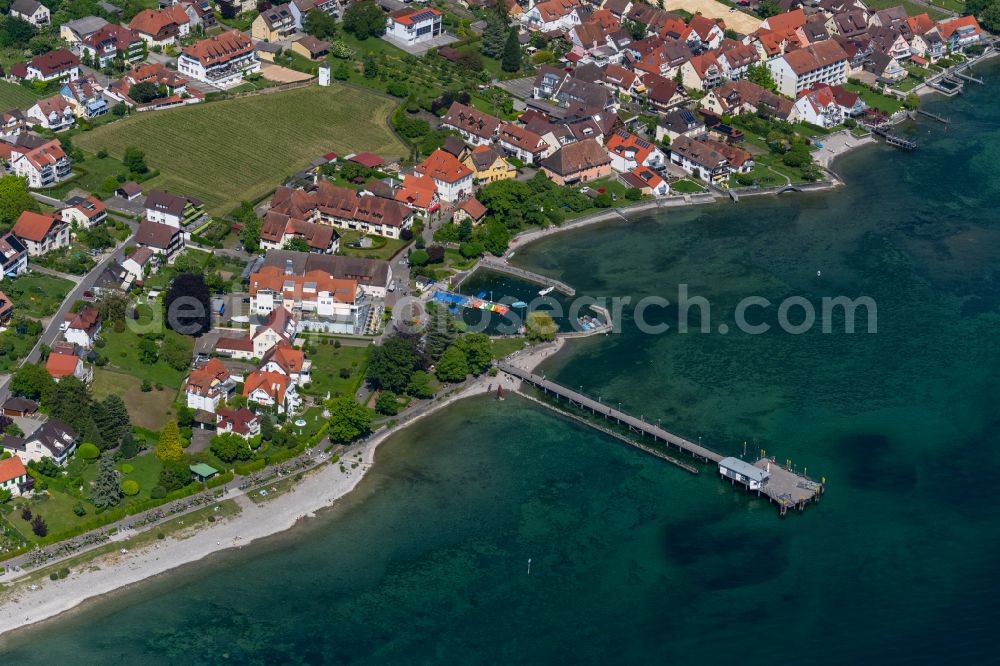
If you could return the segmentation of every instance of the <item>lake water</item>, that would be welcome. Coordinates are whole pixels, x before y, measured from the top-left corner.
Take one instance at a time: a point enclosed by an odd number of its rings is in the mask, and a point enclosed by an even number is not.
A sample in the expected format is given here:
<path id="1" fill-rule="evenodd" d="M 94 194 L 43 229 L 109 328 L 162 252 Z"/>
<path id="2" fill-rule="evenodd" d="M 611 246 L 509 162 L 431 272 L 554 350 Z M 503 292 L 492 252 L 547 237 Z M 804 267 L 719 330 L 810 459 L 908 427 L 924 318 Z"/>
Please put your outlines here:
<path id="1" fill-rule="evenodd" d="M 997 63 L 978 68 L 989 84 L 928 106 L 954 120 L 950 127 L 923 120 L 913 128 L 921 147 L 913 154 L 878 146 L 848 156 L 836 165 L 849 187 L 833 193 L 771 197 L 666 213 L 555 236 L 518 251 L 517 262 L 572 283 L 581 295 L 676 298 L 679 283 L 711 302 L 711 334 L 641 334 L 627 311 L 621 334 L 574 343 L 544 371 L 727 453 L 766 451 L 829 481 L 823 503 L 780 521 L 773 506 L 718 481 L 709 467 L 697 478 L 517 398 L 471 400 L 413 426 L 380 447 L 376 465 L 354 495 L 312 524 L 237 553 L 225 553 L 21 634 L 6 645 L 6 656 L 15 663 L 456 663 L 919 663 L 995 661 L 1000 604 L 997 563 L 1000 517 L 991 476 L 999 463 L 1000 265 L 1000 112 L 991 102 L 1000 81 Z M 718 323 L 732 323 L 736 304 L 745 297 L 821 299 L 838 295 L 871 297 L 877 303 L 878 333 L 719 334 Z M 676 311 L 668 307 L 659 318 L 676 329 Z M 758 311 L 758 318 L 774 324 L 773 313 Z"/>

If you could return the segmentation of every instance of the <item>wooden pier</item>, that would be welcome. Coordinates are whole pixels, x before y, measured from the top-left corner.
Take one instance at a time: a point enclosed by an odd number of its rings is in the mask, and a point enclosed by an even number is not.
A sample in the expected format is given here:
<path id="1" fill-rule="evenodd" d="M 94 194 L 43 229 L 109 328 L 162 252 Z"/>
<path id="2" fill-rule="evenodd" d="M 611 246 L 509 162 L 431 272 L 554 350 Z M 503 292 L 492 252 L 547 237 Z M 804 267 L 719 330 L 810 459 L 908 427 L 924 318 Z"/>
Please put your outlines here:
<path id="1" fill-rule="evenodd" d="M 914 150 L 917 146 L 916 142 L 893 134 L 889 130 L 887 126 L 871 124 L 865 127 L 874 134 L 881 137 L 887 144 L 906 150 Z"/>
<path id="2" fill-rule="evenodd" d="M 735 478 L 722 472 L 722 462 L 731 459 L 708 448 L 665 430 L 659 424 L 655 425 L 614 408 L 602 402 L 505 361 L 500 361 L 497 365 L 499 370 L 537 388 L 547 395 L 551 394 L 557 399 L 565 399 L 570 405 L 626 427 L 630 431 L 664 444 L 688 455 L 699 461 L 718 465 L 723 478 L 729 478 L 734 484 L 739 482 L 750 490 L 778 505 L 780 515 L 784 516 L 791 509 L 802 511 L 807 503 L 818 501 L 824 490 L 824 484 L 814 481 L 803 474 L 777 464 L 775 460 L 762 457 L 754 463 L 764 481 L 759 485 L 753 485 L 749 478 Z M 675 464 L 680 462 L 642 444 L 585 419 L 576 419 L 580 422 L 612 435 L 636 447 L 669 460 Z"/>
<path id="3" fill-rule="evenodd" d="M 936 120 L 946 125 L 951 122 L 949 120 L 937 114 L 921 109 L 916 109 L 915 112 L 916 114 Z"/>
<path id="4" fill-rule="evenodd" d="M 978 78 L 965 74 L 960 71 L 955 71 L 953 75 L 965 81 L 976 83 L 984 86 L 984 81 Z"/>

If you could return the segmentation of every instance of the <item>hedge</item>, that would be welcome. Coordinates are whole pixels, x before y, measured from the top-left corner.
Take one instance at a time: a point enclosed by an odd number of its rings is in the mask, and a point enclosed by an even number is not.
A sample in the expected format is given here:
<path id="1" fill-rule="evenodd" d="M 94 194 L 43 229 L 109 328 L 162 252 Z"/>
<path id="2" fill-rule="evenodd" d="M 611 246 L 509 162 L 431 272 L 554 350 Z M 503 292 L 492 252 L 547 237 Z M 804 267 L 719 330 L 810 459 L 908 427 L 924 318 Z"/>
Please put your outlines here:
<path id="1" fill-rule="evenodd" d="M 234 476 L 234 471 L 229 471 L 227 472 L 216 476 L 208 480 L 206 484 L 208 488 L 213 488 L 221 486 L 233 480 Z"/>
<path id="2" fill-rule="evenodd" d="M 259 459 L 243 465 L 236 465 L 234 468 L 235 473 L 244 476 L 263 469 L 266 465 L 266 461 L 263 459 Z"/>

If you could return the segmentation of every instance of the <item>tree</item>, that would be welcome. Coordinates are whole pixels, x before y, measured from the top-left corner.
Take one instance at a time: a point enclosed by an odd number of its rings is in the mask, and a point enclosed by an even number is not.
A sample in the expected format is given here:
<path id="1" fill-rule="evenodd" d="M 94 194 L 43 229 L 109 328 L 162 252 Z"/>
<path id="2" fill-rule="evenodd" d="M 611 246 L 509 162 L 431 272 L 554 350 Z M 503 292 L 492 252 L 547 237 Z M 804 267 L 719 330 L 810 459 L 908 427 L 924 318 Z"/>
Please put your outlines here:
<path id="1" fill-rule="evenodd" d="M 455 382 L 464 380 L 468 374 L 469 370 L 466 358 L 464 354 L 458 345 L 453 345 L 447 349 L 438 362 L 436 368 L 436 375 L 439 380 L 445 382 Z"/>
<path id="2" fill-rule="evenodd" d="M 98 404 L 100 408 L 100 419 L 95 413 L 95 420 L 107 448 L 111 448 L 119 444 L 130 426 L 129 414 L 122 398 L 116 394 L 110 394 Z"/>
<path id="3" fill-rule="evenodd" d="M 138 483 L 134 480 L 129 479 L 122 482 L 120 487 L 122 492 L 125 496 L 134 496 L 138 494 L 140 487 Z"/>
<path id="4" fill-rule="evenodd" d="M 508 34 L 507 40 L 505 45 L 501 63 L 503 71 L 510 72 L 518 72 L 521 68 L 521 57 L 522 57 L 520 45 L 518 39 L 517 31 L 511 30 Z"/>
<path id="5" fill-rule="evenodd" d="M 32 532 L 39 537 L 44 537 L 48 534 L 48 530 L 46 522 L 40 514 L 35 516 L 31 523 Z"/>
<path id="6" fill-rule="evenodd" d="M 43 366 L 35 364 L 26 364 L 15 370 L 10 383 L 11 391 L 16 394 L 44 402 L 55 386 L 55 382 Z"/>
<path id="7" fill-rule="evenodd" d="M 429 398 L 433 396 L 434 392 L 430 382 L 430 376 L 426 371 L 418 370 L 413 373 L 406 389 L 407 394 L 419 398 Z"/>
<path id="8" fill-rule="evenodd" d="M 190 483 L 193 479 L 193 475 L 188 466 L 176 461 L 164 461 L 163 469 L 161 469 L 158 481 L 161 486 L 168 492 L 179 490 Z"/>
<path id="9" fill-rule="evenodd" d="M 433 361 L 437 361 L 458 337 L 458 331 L 454 319 L 444 307 L 436 307 L 429 315 L 424 333 L 424 349 Z"/>
<path id="10" fill-rule="evenodd" d="M 313 8 L 306 12 L 306 17 L 302 24 L 302 28 L 307 35 L 311 35 L 318 39 L 331 39 L 337 36 L 337 20 L 322 10 Z"/>
<path id="11" fill-rule="evenodd" d="M 294 236 L 284 243 L 283 249 L 288 250 L 302 252 L 310 252 L 311 250 L 308 242 L 304 237 L 298 236 Z"/>
<path id="12" fill-rule="evenodd" d="M 381 37 L 386 32 L 386 20 L 384 12 L 376 3 L 369 0 L 361 0 L 350 5 L 344 13 L 343 23 L 345 31 L 352 34 L 360 40 L 364 40 L 370 37 Z"/>
<path id="13" fill-rule="evenodd" d="M 128 297 L 124 293 L 119 290 L 114 290 L 110 291 L 103 291 L 96 304 L 96 308 L 105 322 L 111 322 L 124 321 L 127 314 L 130 301 Z"/>
<path id="14" fill-rule="evenodd" d="M 163 461 L 179 461 L 183 454 L 179 428 L 176 421 L 172 420 L 166 423 L 161 431 L 159 439 L 155 451 L 157 458 Z"/>
<path id="15" fill-rule="evenodd" d="M 136 347 L 138 358 L 143 365 L 152 365 L 156 363 L 159 357 L 159 349 L 155 341 L 149 337 L 141 337 Z"/>
<path id="16" fill-rule="evenodd" d="M 504 23 L 496 13 L 490 13 L 487 18 L 487 24 L 483 32 L 481 52 L 485 55 L 492 58 L 499 59 L 503 56 L 505 44 L 507 39 L 508 26 Z"/>
<path id="17" fill-rule="evenodd" d="M 112 114 L 120 118 L 124 116 L 128 113 L 128 107 L 124 102 L 120 102 L 116 104 L 111 108 Z"/>
<path id="18" fill-rule="evenodd" d="M 328 429 L 328 434 L 331 441 L 339 443 L 346 443 L 354 440 L 370 431 L 373 418 L 372 413 L 365 407 L 356 402 L 352 396 L 343 396 L 332 401 L 329 406 L 331 414 Z"/>
<path id="19" fill-rule="evenodd" d="M 375 409 L 379 413 L 385 415 L 394 415 L 399 412 L 398 396 L 394 393 L 390 391 L 382 391 L 379 395 L 376 401 Z"/>
<path id="20" fill-rule="evenodd" d="M 765 19 L 782 13 L 783 11 L 781 7 L 776 0 L 760 0 L 757 11 L 760 17 Z"/>
<path id="21" fill-rule="evenodd" d="M 118 504 L 122 497 L 122 489 L 120 485 L 120 473 L 115 469 L 113 457 L 106 455 L 101 458 L 99 471 L 91 492 L 91 501 L 100 509 L 108 509 Z"/>
<path id="22" fill-rule="evenodd" d="M 181 336 L 171 335 L 164 336 L 160 349 L 160 357 L 176 370 L 183 370 L 189 366 L 191 361 L 191 350 L 189 346 L 185 344 Z"/>
<path id="23" fill-rule="evenodd" d="M 629 33 L 633 40 L 641 40 L 646 36 L 647 26 L 640 22 L 636 21 L 626 20 L 623 24 L 623 26 Z"/>
<path id="24" fill-rule="evenodd" d="M 488 335 L 484 333 L 471 333 L 463 336 L 456 342 L 466 358 L 469 372 L 474 375 L 479 375 L 486 371 L 492 364 L 493 356 L 492 343 Z"/>
<path id="25" fill-rule="evenodd" d="M 140 174 L 146 174 L 149 170 L 145 162 L 145 156 L 143 151 L 136 147 L 128 147 L 125 151 L 122 161 L 124 165 L 131 173 Z"/>
<path id="26" fill-rule="evenodd" d="M 407 386 L 418 363 L 418 358 L 413 340 L 399 336 L 394 336 L 385 341 L 381 346 L 376 346 L 372 351 L 366 374 L 367 381 L 375 388 L 388 390 L 398 393 L 403 391 Z"/>
<path id="27" fill-rule="evenodd" d="M 916 109 L 920 106 L 920 96 L 912 92 L 907 94 L 903 101 L 903 106 L 907 109 L 911 110 Z M 1000 2 L 998 2 L 998 6 L 1000 6 Z"/>
<path id="28" fill-rule="evenodd" d="M 748 67 L 747 72 L 747 80 L 769 90 L 775 91 L 777 87 L 769 68 L 763 64 L 755 64 Z"/>
<path id="29" fill-rule="evenodd" d="M 27 210 L 37 212 L 39 208 L 37 202 L 29 195 L 26 181 L 20 177 L 11 175 L 0 177 L 0 225 L 7 227 L 14 224 L 22 212 Z"/>
<path id="30" fill-rule="evenodd" d="M 542 342 L 554 340 L 557 327 L 551 316 L 547 313 L 540 311 L 533 311 L 528 313 L 525 325 L 527 336 L 529 340 Z"/>
<path id="31" fill-rule="evenodd" d="M 252 457 L 253 453 L 245 439 L 237 434 L 231 433 L 225 433 L 213 437 L 210 444 L 210 450 L 221 460 L 225 462 L 232 462 L 236 460 L 248 460 Z"/>
<path id="32" fill-rule="evenodd" d="M 983 25 L 987 30 L 993 33 L 1000 33 L 1000 0 L 995 0 L 980 12 Z M 971 13 L 972 11 L 967 3 L 966 10 Z"/>
<path id="33" fill-rule="evenodd" d="M 185 272 L 176 276 L 169 287 L 164 302 L 166 323 L 167 327 L 182 334 L 198 337 L 211 329 L 211 316 L 210 293 L 201 275 Z"/>
<path id="34" fill-rule="evenodd" d="M 139 452 L 139 445 L 130 431 L 126 431 L 123 437 L 119 448 L 119 452 L 122 458 L 127 459 L 134 458 Z"/>

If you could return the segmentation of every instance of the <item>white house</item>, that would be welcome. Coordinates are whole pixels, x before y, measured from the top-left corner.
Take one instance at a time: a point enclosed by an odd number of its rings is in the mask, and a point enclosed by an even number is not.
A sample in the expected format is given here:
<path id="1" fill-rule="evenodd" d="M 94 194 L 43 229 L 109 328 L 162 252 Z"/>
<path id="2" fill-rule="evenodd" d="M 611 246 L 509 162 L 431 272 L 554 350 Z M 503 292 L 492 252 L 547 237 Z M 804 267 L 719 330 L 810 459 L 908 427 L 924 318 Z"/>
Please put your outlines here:
<path id="1" fill-rule="evenodd" d="M 104 222 L 107 218 L 107 212 L 105 204 L 91 195 L 85 197 L 75 196 L 66 199 L 67 206 L 61 210 L 60 214 L 64 221 L 88 229 Z"/>
<path id="2" fill-rule="evenodd" d="M 93 345 L 96 337 L 101 329 L 101 318 L 97 309 L 93 307 L 85 307 L 76 313 L 70 313 L 66 315 L 66 327 L 64 331 L 64 337 L 66 341 L 75 344 L 84 349 L 90 349 Z"/>
<path id="3" fill-rule="evenodd" d="M 415 168 L 416 172 L 431 178 L 437 188 L 438 197 L 442 200 L 448 202 L 454 202 L 472 194 L 473 190 L 473 171 L 452 155 L 441 149 L 437 149 Z"/>
<path id="4" fill-rule="evenodd" d="M 844 119 L 843 109 L 838 103 L 830 87 L 823 85 L 803 92 L 795 104 L 793 115 L 794 119 L 829 129 L 841 124 Z"/>
<path id="5" fill-rule="evenodd" d="M 159 266 L 159 257 L 150 247 L 137 248 L 130 254 L 126 258 L 122 263 L 122 267 L 132 275 L 134 280 L 142 280 L 148 275 L 155 273 Z"/>
<path id="6" fill-rule="evenodd" d="M 555 31 L 569 31 L 575 26 L 582 22 L 577 10 L 581 5 L 580 0 L 546 0 L 542 2 L 537 2 L 521 15 L 521 23 L 529 30 L 535 30 L 545 33 Z"/>
<path id="7" fill-rule="evenodd" d="M 630 172 L 641 166 L 653 168 L 664 166 L 667 162 L 665 154 L 653 144 L 624 130 L 618 130 L 608 138 L 605 147 L 611 159 L 611 167 L 619 173 Z"/>
<path id="8" fill-rule="evenodd" d="M 26 110 L 26 116 L 36 124 L 53 131 L 58 131 L 72 127 L 76 121 L 75 105 L 61 95 L 55 95 L 48 98 L 40 100 Z"/>
<path id="9" fill-rule="evenodd" d="M 414 44 L 430 40 L 441 35 L 443 31 L 442 23 L 443 13 L 430 7 L 404 7 L 404 8 L 390 12 L 387 18 L 385 38 L 407 44 Z"/>
<path id="10" fill-rule="evenodd" d="M 47 141 L 31 135 L 18 136 L 15 143 L 11 144 L 9 162 L 15 174 L 26 179 L 30 187 L 36 188 L 50 186 L 67 179 L 72 176 L 71 161 L 62 149 L 61 144 L 55 139 Z M 0 147 L 6 149 L 5 145 Z"/>
<path id="11" fill-rule="evenodd" d="M 53 250 L 68 246 L 70 241 L 70 232 L 69 225 L 64 222 L 57 216 L 23 211 L 11 231 L 28 250 L 29 257 L 42 255 Z"/>
<path id="12" fill-rule="evenodd" d="M 211 413 L 215 413 L 220 402 L 224 400 L 235 386 L 228 370 L 218 359 L 213 358 L 191 372 L 185 383 L 184 388 L 188 408 L 196 410 L 203 410 Z"/>
<path id="13" fill-rule="evenodd" d="M 216 432 L 237 434 L 245 439 L 250 439 L 260 434 L 260 418 L 247 408 L 233 409 L 219 407 L 216 413 Z"/>
<path id="14" fill-rule="evenodd" d="M 28 254 L 26 246 L 15 236 L 11 232 L 0 237 L 0 281 L 4 278 L 15 278 L 27 271 L 28 261 Z"/>
<path id="15" fill-rule="evenodd" d="M 58 466 L 65 466 L 68 459 L 76 449 L 78 435 L 65 424 L 57 419 L 50 419 L 30 435 L 23 438 L 7 435 L 0 443 L 0 447 L 11 452 L 25 463 L 32 461 L 37 462 L 46 457 L 51 458 Z"/>
<path id="16" fill-rule="evenodd" d="M 837 42 L 830 39 L 785 53 L 783 56 L 771 59 L 766 64 L 770 71 L 780 93 L 788 97 L 797 98 L 801 91 L 816 84 L 838 85 L 846 82 L 848 56 Z"/>
<path id="17" fill-rule="evenodd" d="M 270 372 L 257 370 L 247 375 L 244 381 L 243 394 L 247 401 L 265 407 L 274 409 L 278 414 L 286 413 L 291 414 L 297 410 L 301 402 L 294 384 L 289 377 L 277 372 Z"/>
<path id="18" fill-rule="evenodd" d="M 80 77 L 80 59 L 66 48 L 54 50 L 32 58 L 26 65 L 26 79 L 31 80 L 39 80 L 47 83 L 55 81 L 73 81 Z"/>
<path id="19" fill-rule="evenodd" d="M 757 490 L 763 487 L 769 478 L 770 474 L 769 470 L 757 467 L 752 464 L 734 457 L 726 457 L 719 461 L 719 472 L 722 477 L 734 480 L 746 486 L 751 490 Z"/>
<path id="20" fill-rule="evenodd" d="M 270 349 L 261 359 L 260 370 L 267 372 L 275 372 L 288 376 L 297 387 L 311 382 L 311 361 L 306 359 L 302 350 L 293 348 L 288 342 L 281 341 Z"/>
<path id="21" fill-rule="evenodd" d="M 49 25 L 51 18 L 49 9 L 44 5 L 34 0 L 14 0 L 10 6 L 10 15 L 24 20 L 28 22 L 33 26 L 37 28 L 43 27 Z"/>
<path id="22" fill-rule="evenodd" d="M 13 497 L 17 497 L 28 491 L 28 481 L 29 477 L 24 464 L 18 456 L 11 456 L 11 457 L 0 461 L 0 489 L 9 491 Z"/>
<path id="23" fill-rule="evenodd" d="M 260 71 L 260 64 L 252 40 L 236 30 L 232 30 L 200 41 L 184 49 L 177 62 L 178 71 L 185 76 L 224 89 L 240 85 L 245 74 L 254 73 Z"/>

